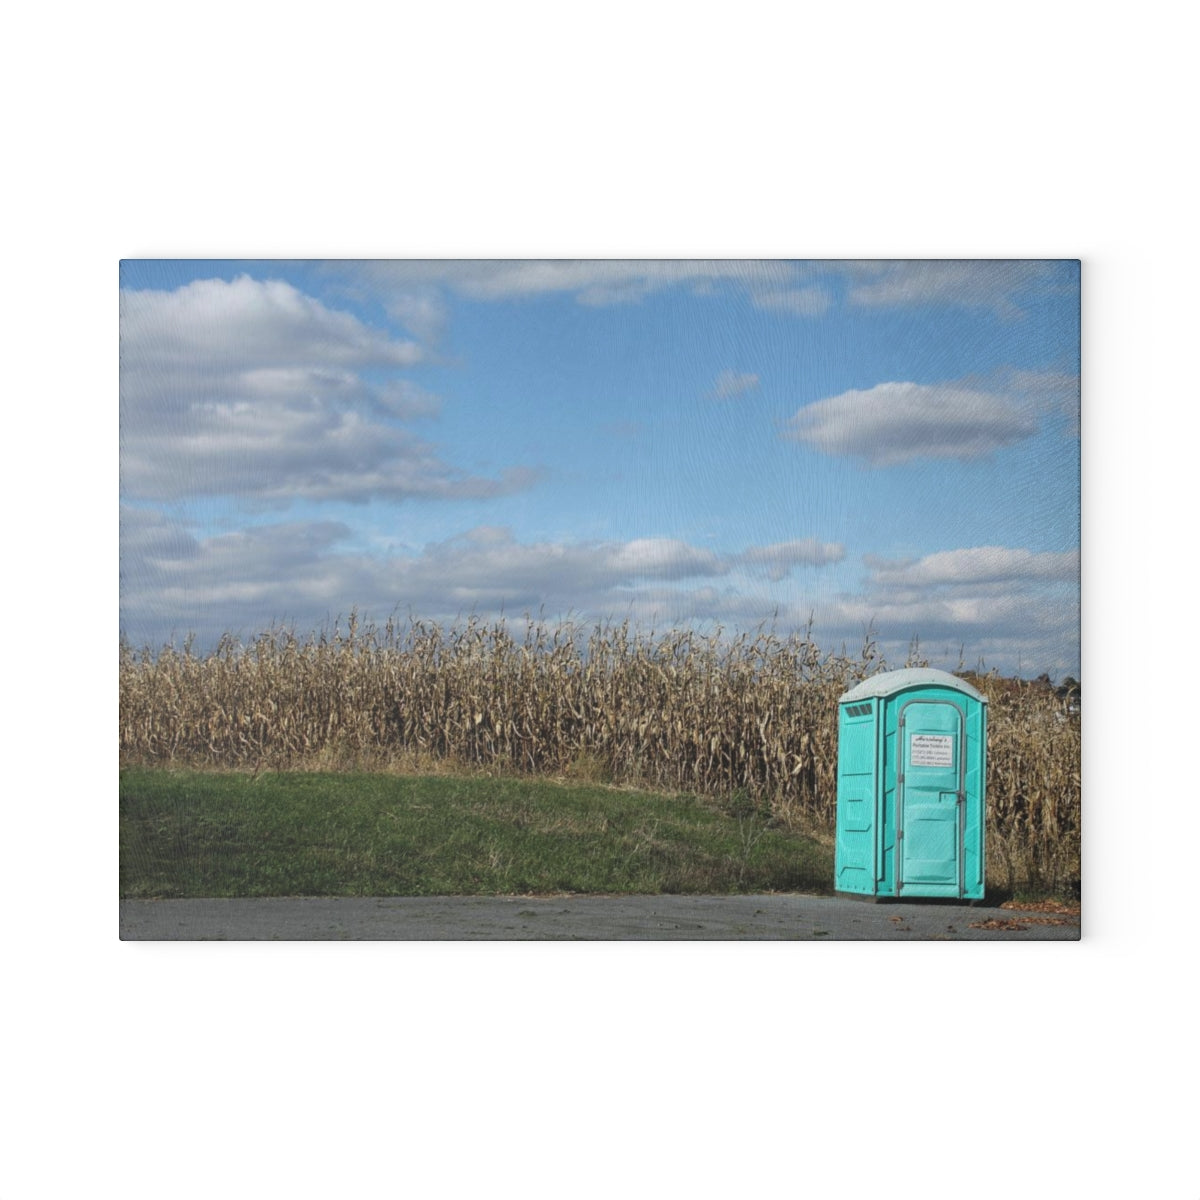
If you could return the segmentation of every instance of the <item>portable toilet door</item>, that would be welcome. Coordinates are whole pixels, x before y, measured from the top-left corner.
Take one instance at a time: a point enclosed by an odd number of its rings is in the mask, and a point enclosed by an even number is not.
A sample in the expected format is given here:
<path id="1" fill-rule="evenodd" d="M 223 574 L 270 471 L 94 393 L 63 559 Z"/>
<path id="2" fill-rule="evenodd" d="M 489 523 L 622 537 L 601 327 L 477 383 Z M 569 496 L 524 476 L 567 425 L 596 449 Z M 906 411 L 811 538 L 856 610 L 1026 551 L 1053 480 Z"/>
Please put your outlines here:
<path id="1" fill-rule="evenodd" d="M 926 667 L 887 672 L 865 680 L 840 698 L 835 886 L 838 891 L 869 896 L 983 899 L 985 860 L 986 698 L 968 683 L 946 672 Z"/>

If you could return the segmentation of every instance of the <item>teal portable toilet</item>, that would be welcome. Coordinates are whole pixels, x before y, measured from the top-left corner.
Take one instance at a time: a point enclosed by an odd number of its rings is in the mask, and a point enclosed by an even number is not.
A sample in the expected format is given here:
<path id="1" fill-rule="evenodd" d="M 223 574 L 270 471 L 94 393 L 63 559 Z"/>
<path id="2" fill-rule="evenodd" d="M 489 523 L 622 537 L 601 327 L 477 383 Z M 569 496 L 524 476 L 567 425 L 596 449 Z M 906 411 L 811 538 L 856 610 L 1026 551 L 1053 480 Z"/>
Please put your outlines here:
<path id="1" fill-rule="evenodd" d="M 979 901 L 984 896 L 985 862 L 986 698 L 968 683 L 942 670 L 914 668 L 881 673 L 860 683 L 839 699 L 835 887 L 838 892 L 876 897 L 940 897 Z"/>

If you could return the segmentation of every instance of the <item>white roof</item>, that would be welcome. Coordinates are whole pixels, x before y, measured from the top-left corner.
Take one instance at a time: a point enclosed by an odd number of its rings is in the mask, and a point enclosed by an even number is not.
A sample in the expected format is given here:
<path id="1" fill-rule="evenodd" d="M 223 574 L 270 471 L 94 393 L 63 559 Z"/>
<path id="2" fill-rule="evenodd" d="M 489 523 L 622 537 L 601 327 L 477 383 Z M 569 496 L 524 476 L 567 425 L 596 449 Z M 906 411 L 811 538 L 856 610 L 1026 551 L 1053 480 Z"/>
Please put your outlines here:
<path id="1" fill-rule="evenodd" d="M 948 687 L 963 693 L 983 703 L 987 703 L 987 698 L 965 681 L 945 671 L 933 668 L 907 668 L 878 674 L 863 681 L 840 697 L 839 703 L 851 702 L 874 697 L 890 696 L 902 690 L 919 686 L 934 685 Z"/>

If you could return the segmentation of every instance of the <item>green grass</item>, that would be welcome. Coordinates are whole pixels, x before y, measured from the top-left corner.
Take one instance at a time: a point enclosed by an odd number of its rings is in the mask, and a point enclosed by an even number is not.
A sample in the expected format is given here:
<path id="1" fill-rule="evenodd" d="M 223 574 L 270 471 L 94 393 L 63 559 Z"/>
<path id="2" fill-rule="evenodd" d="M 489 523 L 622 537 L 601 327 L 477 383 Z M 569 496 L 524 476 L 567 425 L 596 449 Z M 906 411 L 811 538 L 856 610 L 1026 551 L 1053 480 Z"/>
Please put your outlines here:
<path id="1" fill-rule="evenodd" d="M 746 806 L 725 809 L 697 798 L 535 780 L 314 773 L 247 774 L 128 769 L 120 777 L 120 888 L 122 897 L 383 896 L 556 893 L 720 893 L 770 891 L 830 892 L 833 873 L 832 849 L 776 826 Z"/>

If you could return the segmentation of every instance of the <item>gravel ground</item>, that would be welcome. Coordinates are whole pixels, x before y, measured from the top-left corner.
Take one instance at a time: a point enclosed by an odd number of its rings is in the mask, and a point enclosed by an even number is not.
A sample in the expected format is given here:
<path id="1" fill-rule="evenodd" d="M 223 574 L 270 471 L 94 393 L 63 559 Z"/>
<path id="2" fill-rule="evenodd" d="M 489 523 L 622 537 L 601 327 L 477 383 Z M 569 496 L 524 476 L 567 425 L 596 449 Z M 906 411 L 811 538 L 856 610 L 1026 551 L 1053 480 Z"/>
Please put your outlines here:
<path id="1" fill-rule="evenodd" d="M 311 898 L 123 900 L 119 903 L 121 940 L 396 940 L 400 941 L 547 940 L 943 940 L 1014 941 L 1077 940 L 1081 937 L 1080 916 L 931 902 L 871 903 L 855 899 L 772 894 L 741 896 L 636 896 Z"/>

